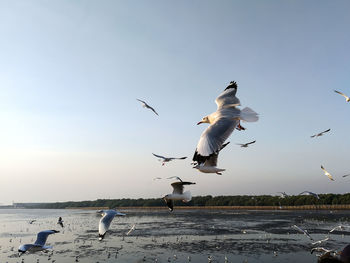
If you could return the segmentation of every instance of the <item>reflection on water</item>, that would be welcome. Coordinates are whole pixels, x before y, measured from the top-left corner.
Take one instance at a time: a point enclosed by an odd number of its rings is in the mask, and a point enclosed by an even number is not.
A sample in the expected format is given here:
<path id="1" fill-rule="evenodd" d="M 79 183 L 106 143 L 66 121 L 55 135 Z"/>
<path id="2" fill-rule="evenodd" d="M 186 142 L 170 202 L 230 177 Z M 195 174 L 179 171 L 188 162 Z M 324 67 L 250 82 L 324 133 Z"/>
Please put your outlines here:
<path id="1" fill-rule="evenodd" d="M 127 216 L 115 218 L 111 225 L 110 230 L 102 242 L 98 241 L 98 224 L 100 217 L 95 211 L 73 210 L 37 210 L 17 209 L 15 210 L 0 210 L 0 262 L 50 262 L 65 263 L 78 261 L 87 263 L 94 262 L 195 262 L 199 263 L 208 262 L 225 262 L 225 256 L 231 262 L 291 262 L 291 258 L 296 262 L 317 262 L 316 256 L 310 254 L 311 244 L 309 239 L 305 236 L 296 232 L 291 226 L 295 224 L 307 230 L 315 240 L 324 239 L 330 229 L 339 224 L 350 225 L 350 211 L 258 211 L 202 210 L 178 210 L 171 213 L 164 210 L 160 211 L 124 210 Z M 48 229 L 54 229 L 62 231 L 57 234 L 49 236 L 47 244 L 54 246 L 53 252 L 32 254 L 26 254 L 19 259 L 16 252 L 20 244 L 31 243 L 35 241 L 37 232 Z M 350 243 L 350 227 L 343 231 L 334 231 L 327 242 L 321 245 L 327 248 L 340 250 L 346 245 Z M 61 228 L 57 223 L 58 216 L 63 216 L 65 227 Z M 135 223 L 136 229 L 128 236 L 124 236 Z M 27 223 L 33 219 L 37 220 L 31 224 Z"/>

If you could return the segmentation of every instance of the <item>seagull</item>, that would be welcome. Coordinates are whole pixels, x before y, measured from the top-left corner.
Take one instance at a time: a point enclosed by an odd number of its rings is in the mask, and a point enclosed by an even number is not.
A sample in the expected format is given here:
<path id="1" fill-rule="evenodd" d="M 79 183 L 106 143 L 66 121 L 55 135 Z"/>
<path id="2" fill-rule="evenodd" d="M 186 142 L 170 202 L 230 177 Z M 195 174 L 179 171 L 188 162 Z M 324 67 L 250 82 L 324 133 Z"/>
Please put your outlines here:
<path id="1" fill-rule="evenodd" d="M 31 224 L 35 222 L 37 220 L 31 220 L 27 223 Z"/>
<path id="2" fill-rule="evenodd" d="M 281 194 L 281 196 L 280 194 L 281 198 L 285 198 L 290 196 L 284 192 L 276 192 Z"/>
<path id="3" fill-rule="evenodd" d="M 59 224 L 63 229 L 64 226 L 63 224 L 64 220 L 63 222 L 62 217 L 59 217 L 57 224 Z"/>
<path id="4" fill-rule="evenodd" d="M 325 242 L 329 240 L 329 237 L 326 238 L 322 240 L 321 240 L 311 243 L 312 245 L 321 244 L 323 242 Z"/>
<path id="5" fill-rule="evenodd" d="M 142 103 L 142 107 L 147 108 L 151 110 L 157 115 L 159 114 L 154 110 L 154 108 L 150 106 L 146 103 L 146 102 L 139 99 L 136 99 Z"/>
<path id="6" fill-rule="evenodd" d="M 209 123 L 210 125 L 201 135 L 193 157 L 193 161 L 200 165 L 204 163 L 214 155 L 217 155 L 222 148 L 224 143 L 238 125 L 241 120 L 249 122 L 255 122 L 259 119 L 258 114 L 251 109 L 247 107 L 241 110 L 236 107 L 240 105 L 239 99 L 235 96 L 237 91 L 237 83 L 232 80 L 227 87 L 216 99 L 217 108 L 216 112 L 202 118 L 202 120 L 196 124 Z"/>
<path id="7" fill-rule="evenodd" d="M 125 216 L 126 214 L 118 212 L 114 210 L 101 210 L 97 212 L 100 213 L 101 213 L 103 217 L 100 219 L 99 226 L 99 238 L 100 242 L 104 238 L 107 231 L 113 219 L 116 215 L 121 216 Z"/>
<path id="8" fill-rule="evenodd" d="M 350 174 L 346 174 L 346 175 L 341 176 L 344 177 L 344 178 L 348 176 L 350 176 Z"/>
<path id="9" fill-rule="evenodd" d="M 183 160 L 187 158 L 188 157 L 182 157 L 178 158 L 172 157 L 166 157 L 152 153 L 154 156 L 160 158 L 160 159 L 158 160 L 162 162 L 162 166 L 165 166 L 163 165 L 167 162 L 169 162 L 173 160 Z"/>
<path id="10" fill-rule="evenodd" d="M 323 252 L 323 255 L 327 253 L 337 253 L 337 251 L 331 250 L 326 249 L 322 247 L 315 247 L 317 248 L 312 248 L 311 250 L 311 254 L 316 251 L 317 252 Z"/>
<path id="11" fill-rule="evenodd" d="M 221 171 L 222 172 L 226 170 L 217 167 L 217 161 L 219 152 L 214 154 L 212 154 L 209 159 L 208 159 L 203 163 L 199 164 L 195 162 L 195 166 L 192 168 L 198 169 L 200 172 L 205 173 L 215 173 L 219 175 L 222 175 Z M 228 144 L 231 142 L 228 142 L 224 144 L 221 147 L 220 151 Z"/>
<path id="12" fill-rule="evenodd" d="M 335 231 L 335 230 L 344 231 L 345 229 L 345 227 L 341 225 L 340 225 L 338 226 L 337 226 L 330 230 L 329 233 L 331 233 Z"/>
<path id="13" fill-rule="evenodd" d="M 334 179 L 330 173 L 326 171 L 322 165 L 321 166 L 322 171 L 323 170 L 325 175 L 332 181 L 334 181 Z"/>
<path id="14" fill-rule="evenodd" d="M 321 132 L 313 135 L 309 137 L 313 138 L 316 137 L 316 138 L 322 136 L 326 133 L 330 131 L 332 129 L 328 129 L 326 130 Z"/>
<path id="15" fill-rule="evenodd" d="M 239 145 L 244 148 L 246 148 L 251 144 L 255 143 L 256 141 L 255 140 L 253 141 L 248 143 L 242 144 L 236 144 Z"/>
<path id="16" fill-rule="evenodd" d="M 320 198 L 318 195 L 318 194 L 308 191 L 305 191 L 301 193 L 298 195 L 303 195 L 303 194 L 315 196 L 314 197 L 319 200 Z"/>
<path id="17" fill-rule="evenodd" d="M 135 231 L 135 223 L 131 228 L 126 234 L 127 235 L 129 235 L 134 229 Z"/>
<path id="18" fill-rule="evenodd" d="M 307 230 L 304 230 L 297 226 L 298 225 L 293 225 L 292 227 L 298 231 L 302 233 L 307 236 L 310 240 L 314 240 L 310 235 Z"/>
<path id="19" fill-rule="evenodd" d="M 34 244 L 26 244 L 19 246 L 18 252 L 20 256 L 25 253 L 27 252 L 32 253 L 39 251 L 41 251 L 51 249 L 54 247 L 50 246 L 45 246 L 45 243 L 49 235 L 54 234 L 59 232 L 60 231 L 52 230 L 44 230 L 46 231 L 42 231 L 37 234 L 37 238 Z"/>
<path id="20" fill-rule="evenodd" d="M 163 199 L 166 203 L 170 211 L 173 211 L 173 201 L 176 200 L 182 200 L 183 202 L 187 202 L 191 201 L 192 197 L 190 192 L 189 191 L 185 192 L 183 192 L 184 188 L 184 185 L 191 185 L 196 183 L 190 182 L 183 182 L 179 177 L 180 182 L 175 182 L 170 185 L 173 187 L 173 192 L 172 194 L 168 194 L 163 197 Z"/>
<path id="21" fill-rule="evenodd" d="M 350 100 L 350 98 L 343 93 L 339 91 L 335 90 L 334 89 L 335 92 L 343 96 L 344 98 L 345 96 L 346 102 L 349 102 Z"/>

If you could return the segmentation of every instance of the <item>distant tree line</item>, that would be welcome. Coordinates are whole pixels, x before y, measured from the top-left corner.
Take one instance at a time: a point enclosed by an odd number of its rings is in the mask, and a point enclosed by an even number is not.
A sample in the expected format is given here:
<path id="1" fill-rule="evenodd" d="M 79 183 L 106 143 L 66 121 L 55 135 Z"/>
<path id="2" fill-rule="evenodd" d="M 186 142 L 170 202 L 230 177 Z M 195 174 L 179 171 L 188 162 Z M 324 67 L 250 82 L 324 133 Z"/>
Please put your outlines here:
<path id="1" fill-rule="evenodd" d="M 246 195 L 232 196 L 216 196 L 214 197 L 210 195 L 193 197 L 191 201 L 187 203 L 184 203 L 180 201 L 174 203 L 178 206 L 258 206 L 291 206 L 314 205 L 341 205 L 350 204 L 350 193 L 345 194 L 319 194 L 320 199 L 316 199 L 315 197 L 308 195 L 300 195 L 284 197 L 267 195 L 253 196 Z M 24 206 L 30 208 L 61 209 L 75 207 L 83 208 L 86 207 L 107 207 L 111 208 L 120 207 L 154 207 L 165 206 L 164 202 L 161 198 L 153 199 L 131 199 L 128 198 L 124 199 L 100 199 L 92 201 L 66 202 L 48 203 L 34 204 L 30 206 Z"/>

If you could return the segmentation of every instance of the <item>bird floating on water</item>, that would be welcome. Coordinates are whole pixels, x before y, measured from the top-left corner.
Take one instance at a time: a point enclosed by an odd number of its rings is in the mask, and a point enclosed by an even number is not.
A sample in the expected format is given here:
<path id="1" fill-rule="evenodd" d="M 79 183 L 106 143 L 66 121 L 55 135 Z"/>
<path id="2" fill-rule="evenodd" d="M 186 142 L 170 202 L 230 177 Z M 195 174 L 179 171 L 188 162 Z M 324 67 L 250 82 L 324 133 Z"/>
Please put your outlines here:
<path id="1" fill-rule="evenodd" d="M 144 101 L 139 99 L 136 99 L 141 102 L 143 107 L 151 110 L 157 115 L 159 115 L 155 110 L 154 108 L 149 105 Z"/>

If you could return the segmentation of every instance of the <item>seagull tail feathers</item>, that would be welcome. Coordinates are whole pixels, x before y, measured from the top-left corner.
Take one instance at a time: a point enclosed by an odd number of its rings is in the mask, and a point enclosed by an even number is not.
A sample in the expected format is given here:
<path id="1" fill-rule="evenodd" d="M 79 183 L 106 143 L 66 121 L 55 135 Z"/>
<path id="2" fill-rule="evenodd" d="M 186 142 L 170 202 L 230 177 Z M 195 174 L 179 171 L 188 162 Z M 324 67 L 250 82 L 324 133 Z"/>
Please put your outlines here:
<path id="1" fill-rule="evenodd" d="M 258 113 L 255 112 L 255 111 L 248 107 L 245 107 L 245 108 L 241 110 L 240 115 L 240 119 L 243 121 L 250 122 L 254 122 L 258 121 L 259 118 Z"/>
<path id="2" fill-rule="evenodd" d="M 189 191 L 187 191 L 183 193 L 184 197 L 183 201 L 186 202 L 190 202 L 192 198 L 191 192 Z"/>

